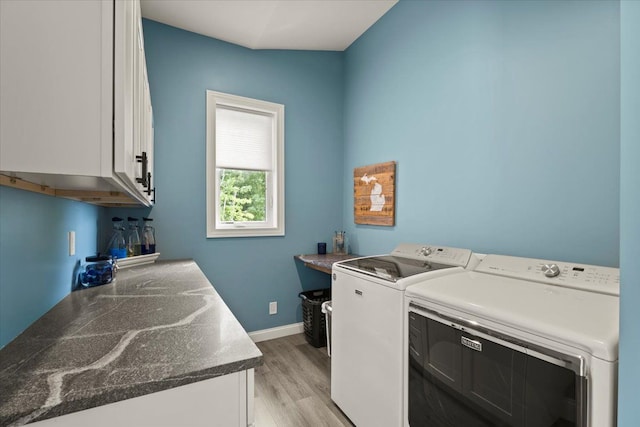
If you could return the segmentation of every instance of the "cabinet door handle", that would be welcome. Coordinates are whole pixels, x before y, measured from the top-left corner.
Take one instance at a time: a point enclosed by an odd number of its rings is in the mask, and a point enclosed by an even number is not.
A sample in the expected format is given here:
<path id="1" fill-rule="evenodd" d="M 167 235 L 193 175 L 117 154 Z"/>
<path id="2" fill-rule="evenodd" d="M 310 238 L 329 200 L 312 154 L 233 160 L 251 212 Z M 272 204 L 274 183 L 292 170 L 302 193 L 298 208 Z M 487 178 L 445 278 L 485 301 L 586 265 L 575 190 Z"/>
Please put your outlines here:
<path id="1" fill-rule="evenodd" d="M 147 189 L 147 195 L 150 196 L 153 192 L 153 197 L 151 198 L 151 202 L 154 203 L 156 202 L 156 190 L 154 186 L 152 189 L 151 180 L 151 176 L 152 176 L 150 172 L 148 172 L 147 175 L 148 186 Z"/>
<path id="2" fill-rule="evenodd" d="M 150 197 L 152 190 L 154 193 L 154 197 L 155 195 L 155 189 L 156 188 L 152 189 L 151 182 L 151 176 L 152 176 L 150 172 L 147 172 L 146 179 L 147 177 L 147 191 L 147 195 L 149 195 Z"/>
<path id="3" fill-rule="evenodd" d="M 142 155 L 136 156 L 136 158 L 137 162 L 142 163 L 142 177 L 140 178 L 136 178 L 137 182 L 142 184 L 143 187 L 147 187 L 151 185 L 149 184 L 148 179 L 148 160 L 147 153 L 143 151 Z"/>

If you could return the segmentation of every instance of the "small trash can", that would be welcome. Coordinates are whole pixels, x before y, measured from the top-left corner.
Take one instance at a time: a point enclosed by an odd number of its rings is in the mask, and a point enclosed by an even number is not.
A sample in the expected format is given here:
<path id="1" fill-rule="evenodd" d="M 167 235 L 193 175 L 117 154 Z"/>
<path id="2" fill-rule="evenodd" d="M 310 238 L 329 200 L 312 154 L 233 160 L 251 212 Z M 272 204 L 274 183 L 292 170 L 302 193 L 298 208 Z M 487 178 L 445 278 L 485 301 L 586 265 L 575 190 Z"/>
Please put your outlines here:
<path id="1" fill-rule="evenodd" d="M 321 309 L 322 303 L 331 300 L 331 288 L 327 289 L 323 289 L 301 292 L 299 296 L 302 300 L 302 310 L 305 338 L 311 345 L 317 348 L 327 346 L 326 325 L 325 315 Z"/>
<path id="2" fill-rule="evenodd" d="M 321 311 L 325 314 L 326 324 L 327 346 L 327 352 L 329 357 L 331 357 L 331 328 L 332 306 L 332 300 L 322 303 L 321 307 Z"/>

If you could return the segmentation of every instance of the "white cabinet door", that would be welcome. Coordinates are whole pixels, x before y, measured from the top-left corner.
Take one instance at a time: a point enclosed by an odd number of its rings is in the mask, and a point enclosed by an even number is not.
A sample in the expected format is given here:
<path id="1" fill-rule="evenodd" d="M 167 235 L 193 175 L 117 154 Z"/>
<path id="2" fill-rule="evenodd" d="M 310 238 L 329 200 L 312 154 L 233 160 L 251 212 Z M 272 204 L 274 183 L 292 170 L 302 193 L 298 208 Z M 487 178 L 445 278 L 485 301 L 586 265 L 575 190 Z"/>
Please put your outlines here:
<path id="1" fill-rule="evenodd" d="M 253 379 L 254 374 L 253 369 L 246 370 L 154 393 L 45 420 L 31 424 L 35 427 L 84 427 L 88 426 L 97 427 L 129 426 L 144 427 L 174 427 L 179 426 L 202 427 L 220 426 L 229 427 L 242 427 L 253 426 L 253 402 L 254 398 Z"/>
<path id="2" fill-rule="evenodd" d="M 142 166 L 137 157 L 154 150 L 147 118 L 150 110 L 145 60 L 139 0 L 116 1 L 112 0 L 48 0 L 0 1 L 0 173 L 58 190 L 123 192 L 147 206 L 152 197 L 146 190 Z"/>
<path id="3" fill-rule="evenodd" d="M 146 153 L 147 163 L 147 188 L 146 192 L 148 197 L 151 197 L 151 201 L 155 199 L 155 187 L 154 164 L 154 145 L 153 112 L 151 101 L 149 84 L 146 65 L 144 69 L 143 86 L 143 109 L 144 113 L 143 122 L 143 136 L 141 139 L 141 150 Z"/>
<path id="4" fill-rule="evenodd" d="M 93 176 L 110 175 L 112 168 L 112 104 L 113 84 L 112 76 L 113 46 L 113 3 L 108 1 L 0 1 L 0 147 L 0 171 Z"/>
<path id="5" fill-rule="evenodd" d="M 148 83 L 146 79 L 146 67 L 140 5 L 138 0 L 132 0 L 126 2 L 116 1 L 115 6 L 115 60 L 114 133 L 114 172 L 125 184 L 139 192 L 146 194 L 145 198 L 149 199 L 147 188 L 148 156 L 149 151 L 145 121 L 147 110 L 144 90 L 148 90 Z"/>
<path id="6" fill-rule="evenodd" d="M 119 89 L 114 92 L 114 146 L 113 150 L 114 156 L 113 162 L 114 172 L 129 185 L 135 188 L 136 173 L 135 168 L 136 163 L 134 147 L 135 136 L 133 131 L 135 108 L 134 102 L 135 88 L 135 60 L 137 52 L 136 39 L 137 26 L 135 21 L 137 1 L 116 1 L 115 6 L 115 28 L 114 77 L 114 86 Z"/>

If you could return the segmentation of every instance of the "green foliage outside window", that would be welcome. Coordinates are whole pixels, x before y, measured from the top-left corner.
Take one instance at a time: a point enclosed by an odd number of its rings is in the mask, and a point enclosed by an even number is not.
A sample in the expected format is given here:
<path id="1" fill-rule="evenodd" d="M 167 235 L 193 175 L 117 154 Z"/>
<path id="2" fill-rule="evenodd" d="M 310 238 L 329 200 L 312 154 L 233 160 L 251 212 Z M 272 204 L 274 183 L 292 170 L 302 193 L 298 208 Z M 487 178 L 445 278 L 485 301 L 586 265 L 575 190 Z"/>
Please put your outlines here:
<path id="1" fill-rule="evenodd" d="M 266 220 L 266 172 L 262 171 L 253 171 L 222 169 L 218 169 L 220 188 L 219 206 L 220 222 L 260 222 Z"/>

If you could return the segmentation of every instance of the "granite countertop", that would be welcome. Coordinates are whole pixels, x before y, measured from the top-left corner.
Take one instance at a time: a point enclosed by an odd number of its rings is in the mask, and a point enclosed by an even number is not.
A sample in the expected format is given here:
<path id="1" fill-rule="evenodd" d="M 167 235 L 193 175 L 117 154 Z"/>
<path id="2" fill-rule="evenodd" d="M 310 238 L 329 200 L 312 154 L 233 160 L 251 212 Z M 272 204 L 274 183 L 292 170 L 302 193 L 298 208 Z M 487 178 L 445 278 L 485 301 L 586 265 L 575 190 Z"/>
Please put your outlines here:
<path id="1" fill-rule="evenodd" d="M 110 284 L 73 292 L 0 351 L 0 426 L 20 425 L 143 395 L 256 367 L 263 363 L 261 353 L 194 261 L 163 261 L 155 264 L 119 270 L 116 281 Z"/>
<path id="2" fill-rule="evenodd" d="M 293 257 L 303 262 L 305 266 L 331 275 L 332 264 L 336 262 L 359 257 L 359 255 L 351 254 L 340 254 L 329 253 L 325 254 L 319 254 L 297 255 Z"/>

